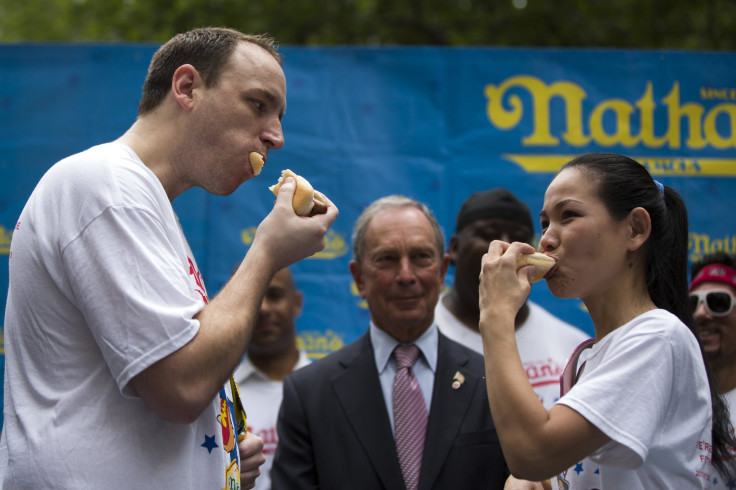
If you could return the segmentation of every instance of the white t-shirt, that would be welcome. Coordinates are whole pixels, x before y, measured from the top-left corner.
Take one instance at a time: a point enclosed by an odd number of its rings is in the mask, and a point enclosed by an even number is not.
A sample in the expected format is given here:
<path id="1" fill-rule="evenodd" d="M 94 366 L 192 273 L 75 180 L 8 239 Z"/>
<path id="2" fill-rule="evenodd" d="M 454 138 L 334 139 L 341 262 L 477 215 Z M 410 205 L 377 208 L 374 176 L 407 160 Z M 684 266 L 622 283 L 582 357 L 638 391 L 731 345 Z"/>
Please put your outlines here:
<path id="1" fill-rule="evenodd" d="M 519 354 L 532 387 L 547 410 L 559 399 L 559 381 L 567 359 L 578 345 L 589 337 L 586 333 L 561 320 L 531 301 L 527 301 L 529 308 L 529 314 L 526 320 L 515 332 Z M 470 329 L 459 321 L 444 305 L 440 299 L 435 310 L 435 320 L 444 335 L 483 355 L 482 339 L 479 331 Z"/>
<path id="2" fill-rule="evenodd" d="M 256 480 L 255 490 L 269 490 L 271 486 L 270 472 L 278 440 L 277 431 L 277 418 L 283 395 L 283 382 L 270 380 L 267 375 L 253 365 L 246 355 L 240 365 L 236 368 L 234 376 L 240 390 L 242 400 L 247 416 L 248 431 L 260 437 L 264 442 L 263 453 L 266 459 L 265 463 L 260 467 L 260 475 Z M 294 369 L 298 369 L 311 363 L 305 351 L 300 350 L 299 357 Z"/>
<path id="3" fill-rule="evenodd" d="M 4 488 L 143 488 L 208 489 L 239 488 L 239 458 L 236 436 L 232 430 L 232 394 L 228 384 L 193 424 L 168 423 L 152 412 L 133 391 L 128 382 L 152 364 L 181 348 L 197 334 L 200 325 L 193 317 L 207 302 L 206 290 L 193 256 L 160 181 L 127 146 L 109 142 L 60 161 L 43 176 L 22 211 L 13 236 L 9 260 L 10 284 L 5 319 L 5 360 L 4 425 L 0 447 L 0 477 Z"/>
<path id="4" fill-rule="evenodd" d="M 710 392 L 701 353 L 695 335 L 672 314 L 664 310 L 653 310 L 643 314 L 604 337 L 591 348 L 581 378 L 558 403 L 574 409 L 613 440 L 561 476 L 564 483 L 558 488 L 583 489 L 692 489 L 709 488 L 715 471 L 710 462 L 712 414 Z M 590 479 L 597 462 L 599 475 Z"/>
<path id="5" fill-rule="evenodd" d="M 736 427 L 736 389 L 734 389 L 724 394 L 725 401 L 728 406 L 730 415 L 730 419 L 732 427 Z M 732 490 L 736 488 L 736 478 L 732 479 L 724 479 L 719 475 L 715 475 L 713 479 L 713 490 Z M 736 457 L 736 450 L 731 452 L 732 457 Z"/>

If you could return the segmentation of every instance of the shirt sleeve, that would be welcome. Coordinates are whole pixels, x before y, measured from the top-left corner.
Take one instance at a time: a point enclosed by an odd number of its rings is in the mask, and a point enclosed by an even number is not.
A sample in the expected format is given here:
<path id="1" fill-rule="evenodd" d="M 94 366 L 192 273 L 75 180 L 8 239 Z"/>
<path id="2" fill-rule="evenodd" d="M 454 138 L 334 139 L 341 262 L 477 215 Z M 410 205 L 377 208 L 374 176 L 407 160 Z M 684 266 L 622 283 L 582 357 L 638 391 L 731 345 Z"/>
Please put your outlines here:
<path id="1" fill-rule="evenodd" d="M 70 283 L 75 302 L 80 309 L 122 394 L 126 396 L 136 396 L 128 384 L 133 377 L 159 360 L 174 352 L 190 341 L 197 333 L 200 324 L 193 317 L 204 305 L 204 300 L 190 285 L 188 267 L 165 230 L 159 218 L 151 210 L 111 206 L 94 219 L 63 251 L 63 260 L 68 276 L 74 278 Z"/>
<path id="2" fill-rule="evenodd" d="M 664 334 L 640 333 L 631 333 L 615 340 L 615 344 L 602 356 L 599 364 L 586 368 L 577 384 L 557 402 L 574 409 L 613 440 L 591 456 L 595 461 L 604 456 L 607 465 L 628 469 L 636 468 L 643 463 L 663 421 L 672 397 L 677 346 L 672 337 Z"/>

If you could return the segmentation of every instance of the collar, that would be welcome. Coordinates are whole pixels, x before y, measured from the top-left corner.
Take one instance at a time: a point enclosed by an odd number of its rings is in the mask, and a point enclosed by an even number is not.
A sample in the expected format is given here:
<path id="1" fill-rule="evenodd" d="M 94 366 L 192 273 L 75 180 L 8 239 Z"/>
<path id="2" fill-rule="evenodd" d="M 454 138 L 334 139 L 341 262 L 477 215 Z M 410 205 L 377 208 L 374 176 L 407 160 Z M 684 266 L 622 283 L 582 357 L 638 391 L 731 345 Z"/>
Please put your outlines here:
<path id="1" fill-rule="evenodd" d="M 246 354 L 242 360 L 241 364 L 238 367 L 240 383 L 251 378 L 269 381 L 270 379 L 266 374 L 255 366 L 250 360 Z M 298 369 L 310 363 L 311 361 L 308 357 L 307 352 L 301 349 L 299 351 L 299 357 L 295 366 L 294 370 Z"/>
<path id="2" fill-rule="evenodd" d="M 373 347 L 376 365 L 380 375 L 386 369 L 389 360 L 393 351 L 399 342 L 386 332 L 380 329 L 371 321 L 370 326 L 370 336 Z M 438 327 L 433 323 L 417 340 L 413 342 L 421 351 L 421 355 L 432 372 L 436 372 L 438 352 Z"/>

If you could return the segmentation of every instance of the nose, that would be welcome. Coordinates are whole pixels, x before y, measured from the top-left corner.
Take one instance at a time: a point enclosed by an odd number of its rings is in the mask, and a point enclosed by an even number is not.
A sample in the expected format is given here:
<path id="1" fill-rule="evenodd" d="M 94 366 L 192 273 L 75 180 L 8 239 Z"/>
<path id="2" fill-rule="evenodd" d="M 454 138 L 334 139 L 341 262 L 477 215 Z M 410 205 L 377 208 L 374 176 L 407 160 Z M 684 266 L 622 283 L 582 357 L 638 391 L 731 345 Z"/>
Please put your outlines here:
<path id="1" fill-rule="evenodd" d="M 559 245 L 559 241 L 553 232 L 548 227 L 541 237 L 539 243 L 539 248 L 538 246 L 540 252 L 549 252 L 555 250 Z"/>
<path id="2" fill-rule="evenodd" d="M 710 315 L 706 309 L 705 306 L 704 301 L 699 300 L 696 309 L 693 314 L 693 319 L 696 320 L 710 317 Z"/>
<path id="3" fill-rule="evenodd" d="M 396 278 L 398 282 L 405 284 L 413 282 L 416 278 L 410 259 L 407 257 L 400 260 Z"/>
<path id="4" fill-rule="evenodd" d="M 262 300 L 261 307 L 259 313 L 260 315 L 264 315 L 269 313 L 270 311 L 270 302 L 267 297 Z"/>
<path id="5" fill-rule="evenodd" d="M 274 118 L 262 134 L 261 139 L 269 149 L 280 149 L 284 144 L 284 139 L 281 120 L 277 118 Z"/>

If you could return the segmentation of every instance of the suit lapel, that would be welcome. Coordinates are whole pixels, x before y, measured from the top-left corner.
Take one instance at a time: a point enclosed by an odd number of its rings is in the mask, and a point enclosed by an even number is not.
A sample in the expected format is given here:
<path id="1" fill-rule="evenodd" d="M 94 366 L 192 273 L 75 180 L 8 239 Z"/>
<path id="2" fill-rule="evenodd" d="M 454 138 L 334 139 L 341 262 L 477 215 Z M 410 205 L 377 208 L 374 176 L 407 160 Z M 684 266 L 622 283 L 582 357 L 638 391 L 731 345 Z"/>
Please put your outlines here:
<path id="1" fill-rule="evenodd" d="M 360 442 L 382 481 L 385 488 L 402 488 L 404 484 L 399 464 L 389 420 L 377 373 L 370 337 L 367 333 L 359 341 L 360 345 L 353 357 L 343 360 L 344 371 L 332 380 L 336 394 Z"/>
<path id="2" fill-rule="evenodd" d="M 439 339 L 438 359 L 433 390 L 433 397 L 429 417 L 419 484 L 420 489 L 431 488 L 431 484 L 436 480 L 447 456 L 459 432 L 462 423 L 477 387 L 478 377 L 469 373 L 463 369 L 469 359 L 466 353 L 448 342 L 447 338 L 440 334 Z M 453 388 L 453 378 L 458 371 L 466 378 L 457 390 Z"/>

